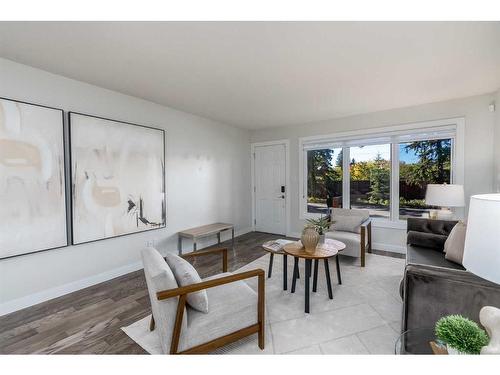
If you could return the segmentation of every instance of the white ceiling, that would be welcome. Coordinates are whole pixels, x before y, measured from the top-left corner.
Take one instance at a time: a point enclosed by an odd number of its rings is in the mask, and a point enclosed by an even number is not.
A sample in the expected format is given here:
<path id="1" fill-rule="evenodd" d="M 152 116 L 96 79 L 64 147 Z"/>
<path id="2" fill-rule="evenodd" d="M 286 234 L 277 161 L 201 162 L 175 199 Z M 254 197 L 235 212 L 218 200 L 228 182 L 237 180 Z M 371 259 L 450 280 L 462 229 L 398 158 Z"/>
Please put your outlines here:
<path id="1" fill-rule="evenodd" d="M 150 22 L 58 23 L 0 22 L 0 56 L 58 74 L 145 99 L 236 126 L 252 129 L 311 122 L 349 115 L 444 100 L 495 91 L 500 87 L 500 22 L 481 23 L 477 22 L 213 22 Z"/>

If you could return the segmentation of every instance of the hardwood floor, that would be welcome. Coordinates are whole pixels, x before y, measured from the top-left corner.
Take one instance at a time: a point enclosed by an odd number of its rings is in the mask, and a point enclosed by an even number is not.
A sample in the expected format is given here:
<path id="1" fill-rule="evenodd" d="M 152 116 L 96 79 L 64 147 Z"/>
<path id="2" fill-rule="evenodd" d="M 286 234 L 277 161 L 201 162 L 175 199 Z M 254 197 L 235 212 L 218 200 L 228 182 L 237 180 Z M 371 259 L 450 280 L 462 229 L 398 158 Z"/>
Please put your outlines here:
<path id="1" fill-rule="evenodd" d="M 120 328 L 128 325 L 150 314 L 150 304 L 143 272 L 140 270 L 46 302 L 0 317 L 0 354 L 23 354 L 40 353 L 49 354 L 145 354 L 144 350 L 130 339 Z M 233 271 L 268 253 L 261 248 L 263 242 L 283 236 L 254 232 L 235 238 L 235 251 L 228 251 L 228 270 Z M 221 273 L 222 262 L 219 255 L 211 255 L 196 260 L 194 264 L 201 277 Z M 231 241 L 225 241 L 220 246 L 231 248 Z"/>

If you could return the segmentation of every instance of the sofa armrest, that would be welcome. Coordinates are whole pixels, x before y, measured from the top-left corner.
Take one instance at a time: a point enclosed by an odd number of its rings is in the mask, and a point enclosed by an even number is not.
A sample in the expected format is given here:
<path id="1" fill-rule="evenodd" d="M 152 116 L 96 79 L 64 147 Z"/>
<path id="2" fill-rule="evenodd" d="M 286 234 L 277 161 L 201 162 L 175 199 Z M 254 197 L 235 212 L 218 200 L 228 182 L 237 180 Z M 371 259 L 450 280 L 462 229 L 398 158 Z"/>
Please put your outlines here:
<path id="1" fill-rule="evenodd" d="M 433 327 L 439 318 L 452 314 L 461 314 L 479 323 L 479 310 L 486 305 L 500 306 L 500 286 L 479 277 L 467 271 L 434 266 L 408 264 L 405 269 L 403 288 L 404 301 L 403 308 L 403 330 L 428 327 Z"/>

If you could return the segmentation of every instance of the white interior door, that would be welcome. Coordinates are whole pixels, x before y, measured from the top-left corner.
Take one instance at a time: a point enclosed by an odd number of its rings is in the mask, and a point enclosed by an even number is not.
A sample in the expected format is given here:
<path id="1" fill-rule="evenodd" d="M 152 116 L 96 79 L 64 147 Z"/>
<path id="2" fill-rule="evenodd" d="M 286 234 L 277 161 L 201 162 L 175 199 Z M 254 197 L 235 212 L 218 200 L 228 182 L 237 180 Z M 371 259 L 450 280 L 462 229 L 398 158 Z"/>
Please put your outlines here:
<path id="1" fill-rule="evenodd" d="M 285 185 L 286 177 L 286 173 L 285 144 L 276 144 L 278 145 L 260 146 L 255 146 L 255 153 L 254 173 L 255 179 L 255 229 L 258 231 L 285 235 L 286 231 L 286 208 L 285 210 L 287 189 Z"/>

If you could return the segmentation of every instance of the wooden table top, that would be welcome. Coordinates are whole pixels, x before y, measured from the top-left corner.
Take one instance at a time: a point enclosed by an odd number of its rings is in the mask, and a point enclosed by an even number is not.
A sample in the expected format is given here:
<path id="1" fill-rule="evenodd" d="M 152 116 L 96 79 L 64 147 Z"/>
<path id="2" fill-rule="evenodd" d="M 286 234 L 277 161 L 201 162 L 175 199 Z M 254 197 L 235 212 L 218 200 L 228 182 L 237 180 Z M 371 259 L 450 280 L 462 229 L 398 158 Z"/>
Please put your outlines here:
<path id="1" fill-rule="evenodd" d="M 214 223 L 212 224 L 206 225 L 185 230 L 178 233 L 180 236 L 187 237 L 200 237 L 218 233 L 218 232 L 234 228 L 234 224 L 224 223 Z"/>
<path id="2" fill-rule="evenodd" d="M 305 249 L 300 241 L 285 245 L 283 249 L 285 253 L 297 257 L 308 259 L 322 259 L 332 257 L 338 254 L 339 251 L 345 249 L 346 245 L 339 241 L 331 239 L 325 239 L 325 243 L 319 243 L 316 248 L 315 251 L 310 253 L 305 251 Z"/>

